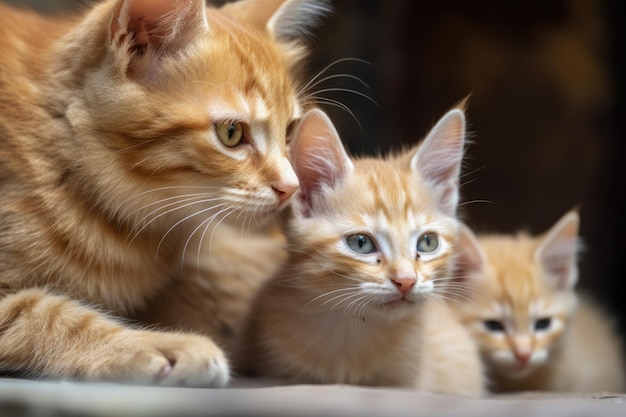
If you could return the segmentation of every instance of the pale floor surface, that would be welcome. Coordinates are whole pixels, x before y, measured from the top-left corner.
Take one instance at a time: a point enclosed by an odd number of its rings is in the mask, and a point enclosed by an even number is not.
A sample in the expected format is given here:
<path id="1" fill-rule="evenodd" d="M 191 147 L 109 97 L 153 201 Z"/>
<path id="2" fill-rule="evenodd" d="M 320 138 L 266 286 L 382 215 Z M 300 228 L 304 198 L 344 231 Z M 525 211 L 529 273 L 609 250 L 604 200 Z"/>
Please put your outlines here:
<path id="1" fill-rule="evenodd" d="M 90 384 L 0 379 L 0 416 L 81 416 L 149 417 L 172 416 L 270 416 L 274 417 L 291 416 L 319 417 L 324 416 L 350 416 L 367 417 L 372 416 L 415 417 L 448 416 L 505 417 L 528 416 L 539 417 L 626 416 L 626 394 L 612 394 L 604 393 L 579 395 L 571 394 L 527 393 L 494 396 L 484 399 L 470 399 L 422 393 L 401 389 L 371 388 L 333 385 L 317 386 L 306 385 L 276 386 L 270 381 L 261 382 L 248 380 L 236 381 L 231 389 L 209 389 L 142 387 L 111 384 Z"/>

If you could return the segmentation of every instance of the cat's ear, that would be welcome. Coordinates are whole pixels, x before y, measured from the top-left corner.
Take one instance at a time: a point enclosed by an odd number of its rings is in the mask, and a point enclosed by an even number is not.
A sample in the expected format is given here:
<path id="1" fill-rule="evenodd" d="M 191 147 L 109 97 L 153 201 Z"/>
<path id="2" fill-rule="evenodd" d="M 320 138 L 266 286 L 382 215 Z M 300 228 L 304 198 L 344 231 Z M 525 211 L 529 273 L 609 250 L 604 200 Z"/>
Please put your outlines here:
<path id="1" fill-rule="evenodd" d="M 476 278 L 483 275 L 487 264 L 487 259 L 486 255 L 473 231 L 467 225 L 461 224 L 455 248 L 454 260 L 455 258 L 454 276 L 464 280 L 468 278 Z"/>
<path id="2" fill-rule="evenodd" d="M 174 54 L 184 47 L 199 33 L 208 29 L 205 0 L 120 0 L 112 16 L 110 23 L 109 38 L 119 60 L 125 65 L 127 72 L 133 75 L 143 74 L 151 68 L 163 54 Z"/>
<path id="3" fill-rule="evenodd" d="M 577 262 L 578 246 L 579 215 L 576 210 L 572 210 L 563 216 L 544 236 L 535 252 L 535 261 L 542 265 L 543 269 L 550 284 L 559 289 L 564 290 L 570 290 L 575 286 L 578 276 Z"/>
<path id="4" fill-rule="evenodd" d="M 314 203 L 326 187 L 333 189 L 343 182 L 346 178 L 353 171 L 354 167 L 344 148 L 340 138 L 334 126 L 326 114 L 320 110 L 314 109 L 305 113 L 298 126 L 290 146 L 290 158 L 300 183 L 300 189 L 297 195 L 301 212 L 307 216 L 314 207 Z"/>
<path id="5" fill-rule="evenodd" d="M 465 132 L 465 115 L 461 109 L 456 108 L 445 114 L 431 130 L 427 136 L 419 146 L 411 160 L 411 169 L 420 176 L 420 177 L 434 193 L 438 200 L 438 208 L 447 215 L 455 216 L 459 198 L 459 177 L 464 148 Z"/>
<path id="6" fill-rule="evenodd" d="M 221 8 L 222 11 L 240 21 L 244 21 L 260 28 L 265 28 L 272 36 L 276 40 L 280 42 L 289 42 L 309 36 L 312 30 L 320 23 L 321 19 L 331 11 L 330 0 L 242 0 L 227 4 Z"/>

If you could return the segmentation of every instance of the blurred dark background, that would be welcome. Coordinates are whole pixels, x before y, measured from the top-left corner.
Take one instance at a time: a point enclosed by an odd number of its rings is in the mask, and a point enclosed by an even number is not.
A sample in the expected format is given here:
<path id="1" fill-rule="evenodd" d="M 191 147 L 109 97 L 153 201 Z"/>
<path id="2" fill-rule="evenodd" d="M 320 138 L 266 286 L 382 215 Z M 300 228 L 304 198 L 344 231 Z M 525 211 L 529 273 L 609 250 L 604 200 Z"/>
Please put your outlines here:
<path id="1" fill-rule="evenodd" d="M 334 62 L 324 75 L 348 74 L 360 78 L 368 87 L 349 77 L 330 78 L 318 86 L 319 96 L 342 103 L 350 109 L 354 116 L 332 104 L 325 106 L 352 154 L 375 153 L 417 142 L 451 106 L 471 93 L 467 111 L 472 142 L 467 151 L 463 180 L 461 212 L 469 224 L 479 231 L 511 232 L 524 228 L 536 234 L 550 227 L 567 211 L 578 205 L 582 217 L 581 232 L 586 248 L 581 259 L 580 287 L 600 300 L 619 322 L 622 330 L 626 329 L 626 299 L 620 251 L 624 248 L 625 224 L 623 168 L 626 164 L 622 123 L 624 100 L 623 24 L 618 21 L 618 0 L 527 0 L 469 2 L 458 0 L 442 2 L 407 0 L 334 0 L 334 11 L 311 42 L 314 49 L 309 65 L 310 75 Z M 36 3 L 41 10 L 52 11 L 85 3 L 79 0 L 10 0 L 17 4 Z"/>

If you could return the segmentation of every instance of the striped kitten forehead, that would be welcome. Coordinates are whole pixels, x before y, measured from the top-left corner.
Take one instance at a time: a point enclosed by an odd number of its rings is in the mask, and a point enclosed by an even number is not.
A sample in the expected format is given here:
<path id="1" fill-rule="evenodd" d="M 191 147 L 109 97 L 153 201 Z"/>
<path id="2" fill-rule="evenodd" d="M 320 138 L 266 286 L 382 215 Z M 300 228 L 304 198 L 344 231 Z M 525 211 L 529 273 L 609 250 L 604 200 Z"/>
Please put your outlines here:
<path id="1" fill-rule="evenodd" d="M 530 320 L 549 313 L 552 308 L 552 302 L 551 292 L 542 278 L 542 272 L 534 260 L 534 254 L 539 243 L 536 239 L 521 233 L 512 241 L 510 237 L 492 236 L 483 236 L 479 239 L 491 266 L 490 271 L 487 275 L 490 295 L 494 301 L 494 309 L 504 317 L 516 317 L 519 326 L 525 324 Z"/>
<path id="2" fill-rule="evenodd" d="M 454 240 L 454 220 L 446 216 L 438 214 L 436 204 L 427 188 L 420 182 L 409 168 L 402 170 L 390 162 L 382 159 L 365 158 L 354 160 L 355 173 L 336 196 L 333 209 L 334 212 L 341 212 L 348 226 L 354 228 L 365 227 L 384 235 L 398 234 L 405 238 L 409 234 L 414 237 L 418 233 L 429 231 L 436 231 L 449 241 Z"/>

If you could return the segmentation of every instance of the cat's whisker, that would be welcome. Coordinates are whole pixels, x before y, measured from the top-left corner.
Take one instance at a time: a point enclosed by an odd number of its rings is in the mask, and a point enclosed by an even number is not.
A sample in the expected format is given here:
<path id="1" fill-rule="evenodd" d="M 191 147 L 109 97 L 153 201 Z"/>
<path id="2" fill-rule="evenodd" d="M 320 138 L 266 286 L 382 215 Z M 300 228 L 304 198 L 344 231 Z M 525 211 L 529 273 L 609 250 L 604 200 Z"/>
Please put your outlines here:
<path id="1" fill-rule="evenodd" d="M 126 244 L 131 245 L 132 243 L 139 235 L 144 230 L 151 224 L 158 219 L 166 215 L 181 209 L 186 208 L 192 206 L 196 204 L 201 204 L 214 201 L 218 201 L 222 198 L 213 198 L 211 199 L 202 199 L 184 204 L 168 210 L 154 217 L 140 227 L 139 230 L 135 231 L 144 221 L 154 214 L 162 210 L 162 208 L 156 209 L 152 211 L 139 220 L 133 227 L 129 233 L 129 237 L 132 233 L 132 238 Z M 171 206 L 172 204 L 167 205 Z"/>
<path id="2" fill-rule="evenodd" d="M 470 200 L 463 202 L 459 204 L 459 207 L 465 206 L 471 204 L 483 203 L 490 204 L 495 204 L 495 202 L 488 200 L 474 199 L 476 200 Z"/>
<path id="3" fill-rule="evenodd" d="M 375 105 L 379 108 L 381 108 L 380 104 L 368 95 L 352 89 L 340 87 L 330 87 L 319 90 L 316 90 L 314 94 L 316 96 L 321 93 L 334 92 L 345 92 L 353 94 L 362 97 L 366 99 Z"/>
<path id="4" fill-rule="evenodd" d="M 167 201 L 176 200 L 172 203 L 169 203 L 161 206 L 157 209 L 149 213 L 143 218 L 138 221 L 140 222 L 154 213 L 164 208 L 169 207 L 184 202 L 192 201 L 198 199 L 204 199 L 211 196 L 209 194 L 203 193 L 198 193 L 194 194 L 188 194 L 177 196 L 169 197 L 149 203 L 132 211 L 122 218 L 122 221 L 126 221 L 135 214 L 152 206 L 158 205 Z"/>
<path id="5" fill-rule="evenodd" d="M 306 102 L 308 106 L 313 104 L 318 105 L 326 105 L 339 108 L 347 112 L 355 121 L 359 127 L 362 135 L 364 132 L 362 126 L 360 122 L 352 110 L 346 105 L 336 100 L 324 97 L 312 97 Z"/>
<path id="6" fill-rule="evenodd" d="M 232 208 L 227 208 L 217 213 L 217 215 L 221 214 L 225 212 L 227 213 L 217 222 L 217 223 L 212 229 L 211 234 L 209 238 L 209 253 L 212 254 L 212 245 L 214 234 L 217 229 L 222 222 L 235 211 L 235 208 L 230 207 Z M 208 229 L 208 226 L 203 233 L 201 243 L 204 238 L 205 234 Z M 198 263 L 200 259 L 200 256 L 198 253 Z"/>
<path id="7" fill-rule="evenodd" d="M 338 73 L 340 74 L 335 74 L 327 76 L 316 81 L 312 84 L 307 87 L 307 90 L 299 90 L 297 94 L 300 98 L 304 93 L 305 97 L 309 91 L 326 81 L 333 79 L 340 78 L 346 78 L 355 80 L 367 88 L 371 90 L 371 86 L 370 86 L 364 81 L 360 78 L 356 76 L 350 74 Z"/>
<path id="8" fill-rule="evenodd" d="M 351 57 L 346 57 L 344 58 L 338 59 L 330 63 L 321 69 L 316 72 L 305 85 L 298 89 L 297 95 L 300 96 L 299 92 L 300 93 L 308 91 L 311 87 L 312 84 L 316 82 L 322 76 L 331 68 L 341 63 L 346 62 L 356 62 L 366 64 L 371 66 L 371 63 L 362 59 Z"/>
<path id="9" fill-rule="evenodd" d="M 156 252 L 157 256 L 163 243 L 166 237 L 178 226 L 188 220 L 194 217 L 209 211 L 217 209 L 217 208 L 225 206 L 225 203 L 215 205 L 195 212 L 179 220 L 167 230 L 163 236 L 158 243 Z"/>

